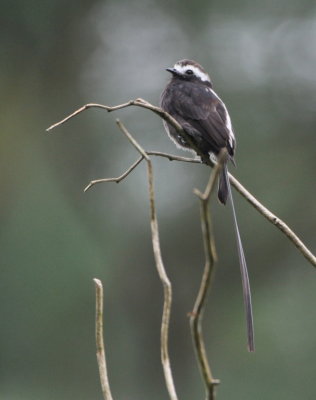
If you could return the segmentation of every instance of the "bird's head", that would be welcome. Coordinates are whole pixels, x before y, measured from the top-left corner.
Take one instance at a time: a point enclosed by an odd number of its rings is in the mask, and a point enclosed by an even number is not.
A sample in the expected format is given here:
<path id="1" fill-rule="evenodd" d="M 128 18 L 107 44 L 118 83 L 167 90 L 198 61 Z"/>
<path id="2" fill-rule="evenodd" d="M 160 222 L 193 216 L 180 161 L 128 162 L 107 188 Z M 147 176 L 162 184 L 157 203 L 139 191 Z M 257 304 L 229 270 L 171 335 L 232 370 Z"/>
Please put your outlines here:
<path id="1" fill-rule="evenodd" d="M 172 68 L 166 68 L 166 70 L 172 74 L 173 78 L 178 79 L 189 81 L 199 81 L 205 84 L 211 85 L 211 81 L 209 76 L 206 72 L 203 67 L 196 62 L 191 60 L 184 59 L 177 62 L 175 64 Z"/>

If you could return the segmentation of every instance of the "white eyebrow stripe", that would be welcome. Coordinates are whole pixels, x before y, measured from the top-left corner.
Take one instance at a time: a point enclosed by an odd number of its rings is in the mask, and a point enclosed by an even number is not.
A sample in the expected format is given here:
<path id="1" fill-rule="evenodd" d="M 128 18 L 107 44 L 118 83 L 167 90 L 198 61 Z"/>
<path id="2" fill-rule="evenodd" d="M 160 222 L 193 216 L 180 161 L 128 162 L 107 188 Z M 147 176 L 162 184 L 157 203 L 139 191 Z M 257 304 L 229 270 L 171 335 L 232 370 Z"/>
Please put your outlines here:
<path id="1" fill-rule="evenodd" d="M 197 77 L 198 77 L 203 81 L 205 81 L 210 82 L 210 78 L 208 74 L 201 71 L 200 69 L 193 65 L 185 65 L 177 64 L 177 62 L 174 66 L 175 69 L 181 73 L 185 73 L 186 70 L 191 69 Z"/>

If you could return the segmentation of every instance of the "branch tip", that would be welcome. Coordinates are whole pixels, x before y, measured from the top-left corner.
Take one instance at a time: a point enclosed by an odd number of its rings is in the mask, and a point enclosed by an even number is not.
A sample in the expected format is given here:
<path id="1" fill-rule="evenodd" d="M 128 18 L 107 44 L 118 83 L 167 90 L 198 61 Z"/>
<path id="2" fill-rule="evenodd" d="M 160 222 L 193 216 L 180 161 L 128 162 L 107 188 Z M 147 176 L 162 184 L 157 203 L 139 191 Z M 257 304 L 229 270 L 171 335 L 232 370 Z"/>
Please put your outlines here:
<path id="1" fill-rule="evenodd" d="M 93 280 L 96 285 L 96 286 L 101 287 L 102 287 L 102 283 L 101 280 L 97 279 L 98 278 L 93 278 Z"/>
<path id="2" fill-rule="evenodd" d="M 103 286 L 101 280 L 94 278 L 96 298 L 96 319 L 95 324 L 96 346 L 96 353 L 99 372 L 101 387 L 104 400 L 113 400 L 111 392 L 110 387 L 107 370 L 105 351 L 104 341 L 103 336 Z"/>

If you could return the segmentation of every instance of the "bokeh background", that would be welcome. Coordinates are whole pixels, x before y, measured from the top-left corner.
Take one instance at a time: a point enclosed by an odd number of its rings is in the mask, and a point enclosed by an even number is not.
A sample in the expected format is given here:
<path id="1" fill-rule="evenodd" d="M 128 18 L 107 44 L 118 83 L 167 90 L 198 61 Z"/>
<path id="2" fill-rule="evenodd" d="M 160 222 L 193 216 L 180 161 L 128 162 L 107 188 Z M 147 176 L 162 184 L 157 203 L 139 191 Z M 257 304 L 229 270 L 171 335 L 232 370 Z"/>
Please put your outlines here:
<path id="1" fill-rule="evenodd" d="M 91 179 L 120 175 L 138 156 L 115 126 L 115 118 L 119 117 L 145 148 L 182 154 L 166 137 L 160 119 L 145 110 L 130 108 L 111 114 L 91 109 L 49 134 L 44 129 L 86 102 L 97 102 L 114 105 L 140 96 L 155 104 L 168 78 L 165 68 L 182 58 L 191 58 L 200 62 L 211 75 L 216 90 L 224 100 L 230 112 L 238 139 L 237 168 L 232 171 L 248 189 L 295 230 L 312 250 L 316 251 L 315 158 L 316 88 L 316 4 L 311 0 L 239 1 L 70 0 L 16 1 L 1 2 L 1 51 L 0 224 L 1 400 L 101 399 L 95 354 L 94 333 L 94 276 L 103 280 L 105 291 L 105 332 L 110 380 L 115 399 L 166 399 L 167 395 L 160 365 L 159 334 L 162 303 L 162 290 L 154 265 L 150 238 L 146 167 L 142 165 L 123 183 L 100 185 L 84 194 L 83 189 Z M 214 375 L 222 380 L 217 399 L 254 399 L 287 400 L 315 398 L 316 325 L 315 310 L 315 270 L 280 232 L 267 222 L 236 193 L 235 200 L 252 283 L 257 352 L 253 355 L 247 352 L 241 288 L 231 213 L 213 198 L 212 211 L 219 261 L 213 289 L 205 316 L 205 335 Z M 176 386 L 180 399 L 202 399 L 204 392 L 192 349 L 187 314 L 192 308 L 203 266 L 203 260 L 198 201 L 191 191 L 204 188 L 209 172 L 205 166 L 176 163 L 154 159 L 154 172 L 163 257 L 174 288 L 170 348 Z"/>

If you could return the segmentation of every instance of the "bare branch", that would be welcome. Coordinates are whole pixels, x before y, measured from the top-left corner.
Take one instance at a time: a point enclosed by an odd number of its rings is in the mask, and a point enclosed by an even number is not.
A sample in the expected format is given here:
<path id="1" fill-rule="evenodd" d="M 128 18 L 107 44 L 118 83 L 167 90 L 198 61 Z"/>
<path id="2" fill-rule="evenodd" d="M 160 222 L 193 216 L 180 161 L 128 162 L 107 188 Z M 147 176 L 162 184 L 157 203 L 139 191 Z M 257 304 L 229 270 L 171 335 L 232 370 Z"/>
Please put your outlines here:
<path id="1" fill-rule="evenodd" d="M 177 130 L 201 159 L 182 157 L 154 151 L 146 152 L 132 136 L 121 122 L 117 120 L 118 126 L 141 156 L 119 177 L 95 180 L 91 181 L 84 190 L 86 191 L 94 185 L 103 182 L 119 182 L 125 178 L 145 159 L 147 164 L 152 240 L 154 254 L 157 270 L 164 289 L 164 302 L 161 327 L 161 356 L 167 389 L 171 400 L 178 400 L 171 370 L 168 346 L 168 341 L 172 296 L 171 284 L 166 273 L 162 259 L 156 211 L 153 178 L 153 169 L 150 155 L 158 156 L 177 161 L 196 163 L 204 163 L 214 168 L 214 162 L 206 158 L 195 145 L 192 140 L 173 117 L 160 108 L 153 105 L 142 99 L 136 99 L 119 105 L 110 107 L 105 105 L 92 103 L 85 105 L 47 129 L 49 131 L 63 124 L 87 109 L 92 108 L 104 109 L 110 112 L 131 106 L 138 106 L 149 110 L 158 115 Z M 216 251 L 211 229 L 211 223 L 208 206 L 209 199 L 217 176 L 221 166 L 220 160 L 215 166 L 204 193 L 194 190 L 200 199 L 201 209 L 201 221 L 203 236 L 205 256 L 205 266 L 200 288 L 190 320 L 191 330 L 200 367 L 206 387 L 208 400 L 215 400 L 215 386 L 220 382 L 214 379 L 207 359 L 201 326 L 207 293 L 212 279 L 216 258 Z M 258 212 L 285 234 L 311 264 L 316 268 L 316 257 L 304 244 L 292 230 L 280 219 L 265 207 L 229 173 L 229 178 L 232 185 Z M 103 339 L 103 295 L 101 282 L 95 279 L 96 287 L 96 327 L 97 357 L 103 395 L 105 400 L 112 400 L 108 380 Z"/>
<path id="2" fill-rule="evenodd" d="M 145 152 L 149 155 L 157 156 L 161 157 L 166 158 L 170 161 L 179 161 L 184 162 L 201 164 L 202 163 L 200 159 L 198 158 L 185 157 L 174 155 L 167 153 L 160 152 L 156 151 L 147 151 Z"/>
<path id="3" fill-rule="evenodd" d="M 307 247 L 288 225 L 269 210 L 252 195 L 233 175 L 229 174 L 229 178 L 231 183 L 234 187 L 254 208 L 270 222 L 286 235 L 286 236 L 297 248 L 310 263 L 316 268 L 316 257 Z"/>
<path id="4" fill-rule="evenodd" d="M 110 388 L 107 371 L 105 352 L 103 337 L 103 288 L 102 283 L 99 279 L 94 279 L 96 292 L 96 346 L 97 352 L 96 352 L 99 371 L 101 386 L 104 400 L 113 400 Z"/>
<path id="5" fill-rule="evenodd" d="M 144 158 L 142 155 L 138 160 L 127 169 L 123 174 L 118 177 L 114 178 L 106 178 L 95 180 L 90 181 L 90 183 L 85 187 L 84 192 L 85 192 L 90 189 L 90 188 L 96 184 L 110 182 L 114 182 L 118 183 L 129 175 L 140 163 Z"/>
<path id="6" fill-rule="evenodd" d="M 157 114 L 164 119 L 169 123 L 174 126 L 177 130 L 182 131 L 181 125 L 170 115 L 164 111 L 160 108 L 153 105 L 142 99 L 138 98 L 139 99 L 129 101 L 125 103 L 115 106 L 108 106 L 100 104 L 94 103 L 89 103 L 81 107 L 60 121 L 52 125 L 45 130 L 48 132 L 61 125 L 65 123 L 74 117 L 90 108 L 98 108 L 103 109 L 109 112 L 115 111 L 124 108 L 131 106 L 136 106 L 148 109 L 152 111 Z"/>
<path id="7" fill-rule="evenodd" d="M 214 162 L 204 155 L 193 141 L 191 137 L 186 133 L 178 122 L 169 114 L 163 110 L 159 107 L 155 106 L 144 100 L 140 98 L 115 106 L 109 106 L 93 103 L 86 104 L 69 115 L 62 120 L 52 125 L 45 130 L 48 132 L 57 127 L 63 124 L 79 114 L 84 111 L 90 108 L 99 108 L 104 109 L 110 112 L 131 106 L 136 106 L 151 110 L 153 112 L 158 115 L 163 119 L 169 124 L 173 126 L 186 140 L 190 145 L 191 149 L 192 149 L 200 156 L 202 161 L 206 164 L 210 166 L 214 166 Z"/>
<path id="8" fill-rule="evenodd" d="M 287 225 L 264 206 L 249 192 L 243 187 L 233 175 L 229 174 L 230 182 L 241 195 L 258 211 L 270 222 L 285 234 L 288 238 L 298 249 L 311 264 L 316 268 L 316 257 L 301 240 Z M 170 115 L 160 108 L 153 105 L 142 99 L 136 99 L 119 105 L 110 107 L 105 105 L 90 103 L 92 104 L 87 104 L 77 110 L 62 120 L 54 124 L 46 130 L 50 132 L 53 128 L 57 127 L 66 122 L 80 113 L 90 108 L 99 108 L 107 110 L 109 112 L 132 106 L 136 106 L 151 110 L 153 112 L 158 115 L 176 129 L 189 142 L 191 146 L 201 158 L 202 162 L 213 167 L 214 163 L 210 160 L 206 160 L 202 153 L 196 148 L 178 122 Z M 191 162 L 197 162 L 195 160 Z"/>
<path id="9" fill-rule="evenodd" d="M 172 288 L 163 263 L 161 252 L 157 217 L 156 212 L 154 189 L 152 163 L 148 155 L 145 151 L 132 136 L 125 127 L 119 120 L 116 120 L 117 124 L 130 142 L 147 162 L 147 170 L 149 190 L 150 213 L 152 241 L 155 261 L 158 273 L 163 286 L 164 294 L 164 301 L 161 328 L 161 358 L 165 379 L 167 389 L 171 400 L 177 400 L 178 398 L 176 392 L 171 369 L 168 345 L 169 328 L 172 300 Z"/>
<path id="10" fill-rule="evenodd" d="M 212 233 L 211 220 L 209 210 L 209 200 L 219 173 L 222 167 L 222 163 L 226 156 L 226 151 L 223 151 L 218 158 L 218 162 L 211 173 L 204 194 L 195 189 L 194 192 L 200 199 L 200 207 L 201 225 L 203 238 L 205 258 L 205 263 L 204 270 L 200 286 L 193 310 L 190 314 L 190 323 L 192 338 L 198 362 L 206 389 L 206 400 L 215 400 L 215 388 L 221 382 L 213 377 L 206 353 L 202 329 L 202 321 L 208 293 L 213 276 L 214 268 L 217 257 L 214 239 Z"/>
<path id="11" fill-rule="evenodd" d="M 128 131 L 121 121 L 118 119 L 116 119 L 116 122 L 121 131 L 122 131 L 133 146 L 141 155 L 147 162 L 151 160 L 145 151 L 138 143 Z"/>
<path id="12" fill-rule="evenodd" d="M 141 157 L 134 162 L 123 174 L 118 177 L 108 178 L 104 178 L 90 181 L 88 185 L 84 188 L 84 192 L 88 191 L 91 187 L 97 184 L 101 183 L 114 182 L 118 183 L 122 181 L 124 179 L 137 167 L 144 158 L 142 155 Z M 147 151 L 146 150 L 146 154 L 156 156 L 160 156 L 160 157 L 169 159 L 169 161 L 179 161 L 193 163 L 201 163 L 200 159 L 188 158 L 161 152 Z"/>
<path id="13" fill-rule="evenodd" d="M 107 110 L 109 112 L 124 108 L 133 105 L 134 101 L 129 101 L 129 102 L 121 104 L 122 105 L 114 106 L 112 107 L 100 104 L 94 103 L 90 103 L 83 106 L 78 109 L 60 121 L 52 125 L 48 128 L 45 130 L 48 132 L 61 125 L 65 123 L 82 112 L 86 111 L 87 109 L 94 108 L 98 108 Z"/>

